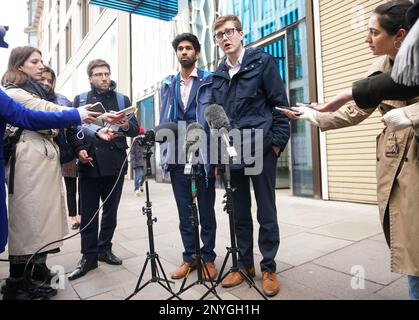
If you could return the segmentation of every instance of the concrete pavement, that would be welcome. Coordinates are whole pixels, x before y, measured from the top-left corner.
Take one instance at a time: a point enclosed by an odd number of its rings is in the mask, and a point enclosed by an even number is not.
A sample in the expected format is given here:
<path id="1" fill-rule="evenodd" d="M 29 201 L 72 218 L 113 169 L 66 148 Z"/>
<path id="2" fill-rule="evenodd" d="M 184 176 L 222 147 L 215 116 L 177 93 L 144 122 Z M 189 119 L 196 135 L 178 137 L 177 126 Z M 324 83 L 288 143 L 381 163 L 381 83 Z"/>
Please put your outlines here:
<path id="1" fill-rule="evenodd" d="M 277 190 L 276 201 L 280 226 L 281 242 L 277 257 L 277 271 L 281 285 L 281 292 L 272 299 L 282 300 L 293 299 L 347 299 L 351 300 L 372 299 L 408 299 L 406 277 L 389 271 L 389 253 L 380 225 L 377 207 L 373 205 L 317 200 L 290 196 L 288 190 Z M 80 279 L 70 282 L 66 279 L 63 287 L 53 299 L 123 299 L 133 292 L 145 260 L 149 245 L 146 220 L 141 211 L 145 198 L 144 193 L 138 198 L 133 191 L 133 182 L 126 179 L 119 212 L 118 223 L 113 242 L 113 252 L 123 259 L 123 266 L 111 266 L 99 261 L 99 267 Z M 176 206 L 170 184 L 156 183 L 150 180 L 150 198 L 152 202 L 152 211 L 158 222 L 154 225 L 155 247 L 167 276 L 182 262 L 182 245 L 179 231 Z M 222 210 L 223 189 L 217 189 L 216 210 L 217 219 L 216 266 L 220 269 L 230 242 L 229 235 L 228 217 Z M 56 266 L 63 268 L 67 274 L 75 268 L 80 258 L 80 235 L 66 241 L 60 253 L 49 257 L 47 262 L 49 267 Z M 243 284 L 237 287 L 228 289 L 217 288 L 217 292 L 223 299 L 240 300 L 261 299 L 256 291 Z M 150 284 L 132 299 L 166 299 L 171 295 L 157 284 Z M 257 245 L 258 224 L 254 215 L 254 249 L 256 268 L 256 285 L 260 288 L 261 274 L 259 264 L 261 258 Z M 182 299 L 199 299 L 206 290 L 203 286 L 195 286 L 182 295 Z M 8 263 L 0 263 L 0 279 L 4 280 L 8 275 Z M 142 280 L 147 281 L 151 277 L 149 265 Z M 196 278 L 196 272 L 192 272 L 186 284 L 192 283 Z M 174 289 L 179 289 L 182 281 L 176 280 Z M 8 253 L 3 253 L 0 258 L 6 258 Z M 227 264 L 228 269 L 231 264 L 231 258 Z M 256 206 L 253 200 L 254 214 Z M 210 293 L 209 298 L 215 298 Z"/>

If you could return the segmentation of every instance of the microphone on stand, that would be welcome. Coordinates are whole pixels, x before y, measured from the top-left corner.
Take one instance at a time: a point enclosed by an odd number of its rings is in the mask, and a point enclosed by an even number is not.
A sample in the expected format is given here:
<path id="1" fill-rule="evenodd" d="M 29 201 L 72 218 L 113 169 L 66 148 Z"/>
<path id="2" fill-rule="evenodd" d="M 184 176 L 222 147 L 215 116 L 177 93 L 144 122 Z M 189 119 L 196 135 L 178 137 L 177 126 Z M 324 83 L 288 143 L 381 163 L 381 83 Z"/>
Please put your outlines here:
<path id="1" fill-rule="evenodd" d="M 195 163 L 194 158 L 196 158 L 196 152 L 200 153 L 200 150 L 203 144 L 202 143 L 205 137 L 205 132 L 204 128 L 201 124 L 197 123 L 192 123 L 187 127 L 185 144 L 184 147 L 184 151 L 187 157 L 187 162 L 184 168 L 184 174 L 191 175 L 192 167 Z"/>
<path id="2" fill-rule="evenodd" d="M 233 159 L 237 156 L 237 152 L 235 148 L 232 144 L 229 136 L 227 133 L 230 128 L 230 122 L 222 106 L 216 104 L 212 104 L 207 107 L 205 111 L 204 116 L 210 128 L 213 129 L 218 130 L 220 135 L 226 146 L 227 154 L 228 152 L 229 157 Z"/>
<path id="3" fill-rule="evenodd" d="M 152 129 L 145 131 L 144 127 L 140 127 L 138 135 L 133 138 L 140 141 L 140 142 L 144 141 L 145 142 L 152 143 L 156 142 L 159 143 L 163 143 L 170 139 L 169 138 L 174 140 L 177 136 L 178 132 L 178 128 L 176 123 L 171 122 L 159 125 Z M 127 133 L 123 132 L 117 132 L 118 136 L 128 137 Z"/>

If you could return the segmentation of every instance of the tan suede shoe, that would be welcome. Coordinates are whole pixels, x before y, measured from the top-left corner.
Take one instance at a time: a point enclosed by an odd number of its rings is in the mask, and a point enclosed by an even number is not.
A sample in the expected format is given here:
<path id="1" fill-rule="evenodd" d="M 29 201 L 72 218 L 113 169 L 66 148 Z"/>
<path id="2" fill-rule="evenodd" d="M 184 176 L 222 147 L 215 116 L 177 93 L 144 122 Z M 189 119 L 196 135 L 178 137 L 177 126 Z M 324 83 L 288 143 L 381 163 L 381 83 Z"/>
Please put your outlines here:
<path id="1" fill-rule="evenodd" d="M 171 275 L 171 278 L 174 279 L 179 279 L 183 278 L 187 275 L 189 271 L 192 271 L 196 269 L 196 265 L 194 261 L 192 262 L 183 262 L 181 266 L 176 269 Z"/>
<path id="2" fill-rule="evenodd" d="M 214 281 L 217 275 L 217 270 L 215 266 L 214 262 L 205 262 L 205 266 L 203 266 L 203 277 L 205 281 L 210 281 L 210 278 L 213 282 Z M 206 271 L 206 270 L 207 269 L 209 274 L 209 278 Z M 206 265 L 206 268 L 205 267 Z"/>
<path id="3" fill-rule="evenodd" d="M 244 279 L 239 272 L 231 272 L 222 282 L 222 287 L 227 288 L 233 287 L 238 285 L 242 283 Z M 241 270 L 242 271 L 248 276 L 252 278 L 255 277 L 255 268 L 251 268 L 247 269 L 246 268 Z"/>
<path id="4" fill-rule="evenodd" d="M 262 275 L 262 290 L 265 295 L 269 297 L 275 296 L 280 290 L 280 285 L 277 277 L 275 273 L 273 272 L 263 272 Z"/>

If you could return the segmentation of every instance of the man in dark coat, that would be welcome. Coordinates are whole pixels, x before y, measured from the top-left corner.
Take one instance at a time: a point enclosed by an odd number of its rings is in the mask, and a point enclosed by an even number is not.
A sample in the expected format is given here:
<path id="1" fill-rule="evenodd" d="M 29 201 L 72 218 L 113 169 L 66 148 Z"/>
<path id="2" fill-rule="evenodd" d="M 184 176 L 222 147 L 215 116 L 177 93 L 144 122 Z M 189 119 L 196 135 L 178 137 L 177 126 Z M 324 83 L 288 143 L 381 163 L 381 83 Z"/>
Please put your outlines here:
<path id="1" fill-rule="evenodd" d="M 67 130 L 67 139 L 77 153 L 79 160 L 78 171 L 79 175 L 81 202 L 81 223 L 80 228 L 84 229 L 99 208 L 100 200 L 104 203 L 99 236 L 99 232 L 98 215 L 93 221 L 81 234 L 81 252 L 83 256 L 76 270 L 69 276 L 69 280 L 74 280 L 84 275 L 89 271 L 97 267 L 97 260 L 113 265 L 119 265 L 123 262 L 112 253 L 112 239 L 117 223 L 117 211 L 123 187 L 124 176 L 127 172 L 126 151 L 128 147 L 125 136 L 133 137 L 138 135 L 139 127 L 136 118 L 132 116 L 121 123 L 118 130 L 123 136 L 118 135 L 109 141 L 97 138 L 103 134 L 95 128 L 89 128 L 83 131 L 85 137 L 81 140 L 77 138 L 77 132 L 73 130 Z M 106 111 L 113 111 L 117 112 L 121 109 L 131 106 L 129 98 L 115 91 L 116 83 L 110 79 L 110 66 L 106 61 L 99 59 L 90 62 L 87 68 L 88 77 L 93 90 L 75 97 L 73 105 L 77 107 L 81 105 L 101 102 Z M 124 164 L 122 174 L 118 177 L 120 170 Z M 122 95 L 124 106 L 120 106 L 121 102 Z M 115 189 L 110 193 L 116 183 Z"/>
<path id="2" fill-rule="evenodd" d="M 214 36 L 218 45 L 226 55 L 222 60 L 214 75 L 212 89 L 215 103 L 222 105 L 230 120 L 231 128 L 241 131 L 241 152 L 251 145 L 260 146 L 256 142 L 258 129 L 262 129 L 263 141 L 258 143 L 263 145 L 263 149 L 256 152 L 254 165 L 261 162 L 262 168 L 253 172 L 246 167 L 249 163 L 244 151 L 241 156 L 242 164 L 232 166 L 231 177 L 231 186 L 236 189 L 233 195 L 236 233 L 239 250 L 239 267 L 249 276 L 255 276 L 253 252 L 253 225 L 251 213 L 250 178 L 252 182 L 257 204 L 257 217 L 260 225 L 259 234 L 259 247 L 263 257 L 261 262 L 262 278 L 262 291 L 269 296 L 275 296 L 279 290 L 279 283 L 275 273 L 276 267 L 275 259 L 279 245 L 279 231 L 275 201 L 275 180 L 277 158 L 285 148 L 289 138 L 289 120 L 274 108 L 279 105 L 287 106 L 288 102 L 285 90 L 279 74 L 278 66 L 272 57 L 260 49 L 244 48 L 242 43 L 243 35 L 241 23 L 236 16 L 231 15 L 218 18 L 213 24 Z M 233 287 L 244 281 L 239 272 L 233 272 L 223 280 L 222 285 L 226 287 Z M 245 128 L 253 132 L 250 139 L 246 139 Z"/>

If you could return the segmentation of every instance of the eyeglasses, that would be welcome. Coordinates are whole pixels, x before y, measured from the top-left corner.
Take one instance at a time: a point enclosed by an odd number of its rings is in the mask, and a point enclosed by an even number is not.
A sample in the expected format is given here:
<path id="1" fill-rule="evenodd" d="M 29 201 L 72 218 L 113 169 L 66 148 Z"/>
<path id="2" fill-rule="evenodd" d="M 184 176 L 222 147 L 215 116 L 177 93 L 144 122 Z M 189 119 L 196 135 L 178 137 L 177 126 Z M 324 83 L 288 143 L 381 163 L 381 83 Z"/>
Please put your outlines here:
<path id="1" fill-rule="evenodd" d="M 214 39 L 218 41 L 222 40 L 224 35 L 225 35 L 229 38 L 233 36 L 234 35 L 234 31 L 238 29 L 235 28 L 226 28 L 224 32 L 218 32 L 214 35 Z"/>
<path id="2" fill-rule="evenodd" d="M 96 73 L 91 75 L 94 77 L 95 77 L 104 78 L 102 77 L 109 78 L 111 74 L 112 73 L 107 72 L 103 73 Z"/>

